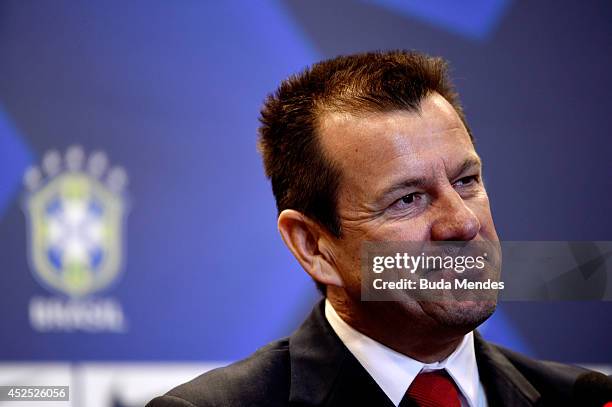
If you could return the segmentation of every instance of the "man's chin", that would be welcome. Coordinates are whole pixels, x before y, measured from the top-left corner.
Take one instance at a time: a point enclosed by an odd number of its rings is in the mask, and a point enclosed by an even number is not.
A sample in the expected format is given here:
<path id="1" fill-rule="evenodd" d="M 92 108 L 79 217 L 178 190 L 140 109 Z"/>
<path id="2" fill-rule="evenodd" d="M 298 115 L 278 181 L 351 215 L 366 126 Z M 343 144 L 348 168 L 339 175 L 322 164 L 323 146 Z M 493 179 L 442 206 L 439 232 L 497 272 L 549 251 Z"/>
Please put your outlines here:
<path id="1" fill-rule="evenodd" d="M 464 301 L 455 301 L 441 302 L 427 301 L 419 302 L 424 313 L 438 323 L 441 327 L 453 330 L 468 332 L 476 328 L 490 317 L 494 312 L 496 308 L 497 302 L 493 300 L 481 301 L 466 300 Z"/>

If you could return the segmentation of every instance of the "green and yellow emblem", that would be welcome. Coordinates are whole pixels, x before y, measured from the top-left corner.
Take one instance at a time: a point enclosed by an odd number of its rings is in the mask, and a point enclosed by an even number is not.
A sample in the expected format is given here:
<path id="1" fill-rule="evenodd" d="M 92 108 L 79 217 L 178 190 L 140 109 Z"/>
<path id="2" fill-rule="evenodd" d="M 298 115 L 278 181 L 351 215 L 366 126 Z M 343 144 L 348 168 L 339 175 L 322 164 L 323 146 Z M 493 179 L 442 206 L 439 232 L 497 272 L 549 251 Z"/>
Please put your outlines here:
<path id="1" fill-rule="evenodd" d="M 42 170 L 36 166 L 26 172 L 25 183 L 29 190 L 24 204 L 29 226 L 29 254 L 32 271 L 39 281 L 47 287 L 75 298 L 80 298 L 105 288 L 116 279 L 121 269 L 123 254 L 123 230 L 125 210 L 124 190 L 127 180 L 125 173 L 121 168 L 116 167 L 107 171 L 107 161 L 103 153 L 95 153 L 86 160 L 80 147 L 72 147 L 67 152 L 63 160 L 56 151 L 47 153 L 43 160 Z"/>

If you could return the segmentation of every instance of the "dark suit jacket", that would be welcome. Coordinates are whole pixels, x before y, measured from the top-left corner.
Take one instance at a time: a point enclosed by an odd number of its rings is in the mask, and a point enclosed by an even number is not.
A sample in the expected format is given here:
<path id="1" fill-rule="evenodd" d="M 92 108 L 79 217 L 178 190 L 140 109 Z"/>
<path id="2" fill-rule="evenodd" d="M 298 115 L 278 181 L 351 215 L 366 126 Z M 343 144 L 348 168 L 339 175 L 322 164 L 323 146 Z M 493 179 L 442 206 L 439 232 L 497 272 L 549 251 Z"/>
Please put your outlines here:
<path id="1" fill-rule="evenodd" d="M 302 325 L 290 337 L 268 344 L 246 359 L 225 367 L 210 371 L 188 382 L 149 402 L 148 407 L 263 406 L 394 406 L 390 400 L 339 339 L 324 316 L 324 302 L 321 301 Z M 570 405 L 583 406 L 589 404 L 584 400 L 575 400 L 573 387 L 577 377 L 587 371 L 581 368 L 550 362 L 536 361 L 487 342 L 475 331 L 475 350 L 481 380 L 485 389 L 489 406 L 559 406 Z M 400 406 L 408 406 L 412 403 L 405 399 Z"/>

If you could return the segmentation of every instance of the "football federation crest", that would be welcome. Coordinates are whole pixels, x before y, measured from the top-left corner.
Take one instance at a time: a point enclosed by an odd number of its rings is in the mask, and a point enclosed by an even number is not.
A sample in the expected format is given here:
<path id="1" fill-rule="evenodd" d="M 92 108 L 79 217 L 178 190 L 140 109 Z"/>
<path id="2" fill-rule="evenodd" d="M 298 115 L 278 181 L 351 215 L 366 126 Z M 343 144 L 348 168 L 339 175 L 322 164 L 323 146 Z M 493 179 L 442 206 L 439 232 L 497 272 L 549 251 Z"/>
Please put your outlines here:
<path id="1" fill-rule="evenodd" d="M 45 154 L 41 167 L 32 167 L 25 173 L 24 182 L 28 190 L 23 207 L 28 220 L 29 255 L 30 267 L 34 275 L 46 287 L 63 293 L 73 298 L 82 298 L 94 292 L 104 289 L 116 279 L 121 269 L 123 256 L 123 229 L 126 212 L 126 201 L 124 191 L 128 181 L 125 172 L 121 167 L 109 168 L 106 156 L 99 151 L 86 158 L 81 147 L 71 147 L 62 158 L 58 152 L 52 151 Z"/>

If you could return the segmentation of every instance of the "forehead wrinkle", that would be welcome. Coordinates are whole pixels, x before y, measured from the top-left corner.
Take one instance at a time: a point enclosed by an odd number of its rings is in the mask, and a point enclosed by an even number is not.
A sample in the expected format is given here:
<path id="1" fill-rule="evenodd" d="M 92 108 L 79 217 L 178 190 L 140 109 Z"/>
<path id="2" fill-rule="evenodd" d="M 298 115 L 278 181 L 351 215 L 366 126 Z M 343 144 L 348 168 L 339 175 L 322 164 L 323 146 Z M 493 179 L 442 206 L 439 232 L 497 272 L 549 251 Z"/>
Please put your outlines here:
<path id="1" fill-rule="evenodd" d="M 413 174 L 406 174 L 389 183 L 384 187 L 379 188 L 374 195 L 379 199 L 383 198 L 401 189 L 418 188 L 425 188 L 438 182 L 446 183 L 450 179 L 456 177 L 472 166 L 478 166 L 480 169 L 481 161 L 477 155 L 470 154 L 457 164 L 452 167 L 445 157 L 439 157 L 439 160 L 432 162 L 420 171 L 413 171 Z"/>
<path id="2" fill-rule="evenodd" d="M 440 159 L 445 173 L 449 174 L 450 165 L 449 160 L 443 155 L 439 155 L 435 148 L 429 146 L 416 148 L 407 139 L 408 143 L 394 143 L 392 148 L 387 149 L 394 155 L 386 160 L 386 165 L 392 165 L 394 161 L 401 160 L 411 163 L 402 167 L 411 169 L 415 177 L 420 177 L 428 170 L 421 169 L 429 163 L 430 170 L 429 175 L 435 175 L 436 159 Z M 451 129 L 445 130 L 430 134 L 433 135 L 443 133 L 445 135 L 451 132 L 462 132 L 462 128 L 458 126 Z M 481 162 L 477 155 L 470 152 L 470 156 L 463 161 L 470 161 L 471 157 L 475 164 Z M 407 137 L 407 135 L 395 135 L 393 140 L 398 140 Z M 465 145 L 473 148 L 471 142 L 466 142 Z M 435 141 L 431 140 L 432 145 Z M 434 155 L 432 158 L 430 153 Z"/>

